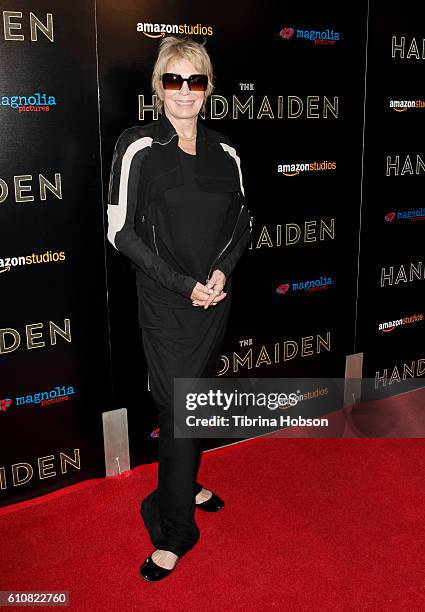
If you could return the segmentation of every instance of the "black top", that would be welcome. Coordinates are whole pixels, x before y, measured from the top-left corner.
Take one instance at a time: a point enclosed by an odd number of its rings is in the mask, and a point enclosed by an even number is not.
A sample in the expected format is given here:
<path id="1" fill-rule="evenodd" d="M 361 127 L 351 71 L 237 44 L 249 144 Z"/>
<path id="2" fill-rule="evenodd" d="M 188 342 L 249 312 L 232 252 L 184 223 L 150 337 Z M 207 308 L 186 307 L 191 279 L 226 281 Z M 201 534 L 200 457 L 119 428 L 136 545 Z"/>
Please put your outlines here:
<path id="1" fill-rule="evenodd" d="M 209 268 L 216 258 L 224 241 L 224 234 L 225 222 L 230 203 L 230 192 L 214 193 L 200 190 L 195 182 L 194 171 L 197 156 L 185 152 L 179 146 L 178 148 L 185 183 L 165 191 L 168 233 L 172 252 L 184 272 L 201 282 L 205 283 Z"/>

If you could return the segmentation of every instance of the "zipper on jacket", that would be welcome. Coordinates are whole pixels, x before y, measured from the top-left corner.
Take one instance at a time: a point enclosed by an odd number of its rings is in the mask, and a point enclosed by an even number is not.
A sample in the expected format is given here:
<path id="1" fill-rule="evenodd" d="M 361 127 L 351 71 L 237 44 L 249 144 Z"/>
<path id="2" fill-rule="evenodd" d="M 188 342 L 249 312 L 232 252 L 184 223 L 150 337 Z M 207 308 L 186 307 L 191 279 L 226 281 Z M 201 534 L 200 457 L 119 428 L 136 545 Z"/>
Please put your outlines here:
<path id="1" fill-rule="evenodd" d="M 179 135 L 176 132 L 167 142 L 163 143 L 157 140 L 154 140 L 151 144 L 156 143 L 161 145 L 165 145 L 169 143 L 174 138 Z"/>
<path id="2" fill-rule="evenodd" d="M 153 235 L 153 239 L 156 251 L 159 256 L 158 248 L 156 242 L 155 228 L 153 224 L 152 226 Z"/>
<path id="3" fill-rule="evenodd" d="M 209 280 L 212 269 L 216 262 L 231 243 L 232 242 L 236 227 L 238 223 L 241 212 L 245 205 L 243 204 L 242 204 L 239 211 L 238 216 L 233 229 L 232 234 L 229 240 L 215 259 L 209 270 L 206 282 L 210 281 Z"/>

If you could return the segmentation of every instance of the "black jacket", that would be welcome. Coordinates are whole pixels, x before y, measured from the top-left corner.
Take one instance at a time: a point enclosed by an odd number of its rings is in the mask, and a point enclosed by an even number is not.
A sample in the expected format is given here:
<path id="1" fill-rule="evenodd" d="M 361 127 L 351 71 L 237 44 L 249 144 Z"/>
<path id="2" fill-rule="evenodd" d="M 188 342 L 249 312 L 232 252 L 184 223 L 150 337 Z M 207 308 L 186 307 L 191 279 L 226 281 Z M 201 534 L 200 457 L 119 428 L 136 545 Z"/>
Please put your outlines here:
<path id="1" fill-rule="evenodd" d="M 190 298 L 197 281 L 206 284 L 208 278 L 196 279 L 181 272 L 163 239 L 166 232 L 161 229 L 162 217 L 157 214 L 158 207 L 163 204 L 165 190 L 183 184 L 183 176 L 178 153 L 178 134 L 166 115 L 162 114 L 159 120 L 144 125 L 129 128 L 121 134 L 115 146 L 110 175 L 108 195 L 108 240 L 118 250 L 130 259 L 138 277 L 147 287 L 158 287 L 158 283 L 169 294 L 174 291 L 175 299 Z M 196 146 L 195 179 L 200 190 L 215 192 L 229 192 L 231 196 L 231 205 L 224 232 L 217 247 L 217 254 L 211 266 L 208 277 L 218 268 L 227 276 L 225 291 L 231 289 L 231 275 L 238 261 L 248 245 L 252 230 L 252 216 L 246 204 L 239 157 L 233 144 L 226 135 L 206 127 L 198 116 Z"/>

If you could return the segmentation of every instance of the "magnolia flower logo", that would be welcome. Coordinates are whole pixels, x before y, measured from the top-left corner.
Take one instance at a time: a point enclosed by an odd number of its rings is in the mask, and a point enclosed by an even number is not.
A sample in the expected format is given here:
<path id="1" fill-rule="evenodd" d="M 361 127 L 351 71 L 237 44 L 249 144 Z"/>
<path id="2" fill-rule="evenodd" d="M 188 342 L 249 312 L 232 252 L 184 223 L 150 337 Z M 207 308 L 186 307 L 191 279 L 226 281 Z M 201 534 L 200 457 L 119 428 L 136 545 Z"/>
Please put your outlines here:
<path id="1" fill-rule="evenodd" d="M 283 39 L 289 40 L 293 35 L 294 33 L 294 29 L 289 27 L 284 27 L 280 32 L 280 37 Z"/>
<path id="2" fill-rule="evenodd" d="M 9 398 L 5 399 L 0 399 L 0 412 L 6 412 L 7 408 L 12 404 L 12 400 Z"/>
<path id="3" fill-rule="evenodd" d="M 396 216 L 394 212 L 390 212 L 386 214 L 385 219 L 386 222 L 392 222 L 395 218 Z"/>
<path id="4" fill-rule="evenodd" d="M 291 286 L 288 284 L 283 284 L 278 287 L 277 286 L 276 292 L 280 295 L 285 295 Z"/>

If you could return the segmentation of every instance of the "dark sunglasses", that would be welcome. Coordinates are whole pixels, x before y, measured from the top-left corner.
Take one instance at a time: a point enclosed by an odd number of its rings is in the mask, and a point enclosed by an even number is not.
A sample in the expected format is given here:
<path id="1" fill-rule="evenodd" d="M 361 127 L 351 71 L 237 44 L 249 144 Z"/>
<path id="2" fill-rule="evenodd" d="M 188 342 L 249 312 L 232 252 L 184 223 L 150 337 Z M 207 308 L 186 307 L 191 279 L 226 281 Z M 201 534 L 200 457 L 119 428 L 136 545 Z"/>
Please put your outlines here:
<path id="1" fill-rule="evenodd" d="M 170 73 L 164 73 L 162 76 L 162 84 L 164 89 L 169 90 L 180 90 L 182 86 L 184 81 L 187 81 L 188 85 L 190 91 L 204 91 L 207 89 L 208 81 L 208 76 L 204 74 L 193 74 L 187 78 L 183 78 L 180 74 Z"/>

